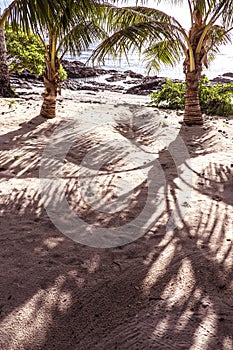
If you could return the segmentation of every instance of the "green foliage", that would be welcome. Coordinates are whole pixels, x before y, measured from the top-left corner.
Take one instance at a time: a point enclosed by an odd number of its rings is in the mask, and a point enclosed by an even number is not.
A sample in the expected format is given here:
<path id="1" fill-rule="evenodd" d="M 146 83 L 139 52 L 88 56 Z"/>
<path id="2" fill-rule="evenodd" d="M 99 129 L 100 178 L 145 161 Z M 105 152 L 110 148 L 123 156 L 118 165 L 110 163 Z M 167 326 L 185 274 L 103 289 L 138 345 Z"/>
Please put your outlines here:
<path id="1" fill-rule="evenodd" d="M 167 122 L 163 121 L 162 125 L 163 129 L 164 127 L 168 127 L 168 126 Z"/>
<path id="2" fill-rule="evenodd" d="M 199 95 L 201 110 L 208 115 L 217 115 L 224 116 L 233 115 L 233 105 L 232 101 L 233 97 L 233 83 L 226 84 L 222 84 L 210 85 L 209 81 L 205 76 L 200 80 L 199 87 Z M 171 109 L 184 109 L 185 103 L 185 83 L 181 82 L 177 83 L 167 78 L 166 81 L 161 90 L 156 93 L 152 93 L 151 96 L 152 101 L 149 104 L 153 106 Z"/>
<path id="3" fill-rule="evenodd" d="M 151 94 L 152 101 L 149 105 L 160 107 L 171 109 L 180 109 L 184 108 L 185 100 L 185 84 L 181 82 L 177 83 L 176 83 L 169 79 L 166 79 L 164 84 L 159 92 Z"/>
<path id="4" fill-rule="evenodd" d="M 11 26 L 7 25 L 5 29 L 6 42 L 8 53 L 8 57 L 10 64 L 10 71 L 17 71 L 19 72 L 26 68 L 32 73 L 37 75 L 41 75 L 44 69 L 44 63 L 45 51 L 44 47 L 41 42 L 39 37 L 31 33 L 24 33 L 19 27 L 17 30 L 13 30 Z"/>
<path id="5" fill-rule="evenodd" d="M 40 37 L 30 33 L 26 33 L 18 27 L 15 31 L 11 26 L 7 25 L 5 30 L 6 42 L 8 54 L 8 59 L 10 63 L 10 71 L 12 72 L 16 71 L 19 72 L 26 68 L 30 72 L 35 74 L 38 76 L 42 75 L 44 70 L 45 64 L 45 58 L 46 52 L 44 46 L 41 41 Z M 67 78 L 67 74 L 64 68 L 60 64 L 59 73 L 59 77 L 62 82 Z"/>
<path id="6" fill-rule="evenodd" d="M 208 115 L 217 115 L 224 116 L 233 115 L 233 106 L 232 102 L 233 96 L 233 83 L 223 84 L 209 85 L 209 80 L 205 77 L 200 80 L 199 86 L 199 93 L 201 109 Z"/>
<path id="7" fill-rule="evenodd" d="M 7 101 L 9 109 L 11 109 L 16 102 L 16 100 L 9 100 Z"/>
<path id="8" fill-rule="evenodd" d="M 59 75 L 60 81 L 64 81 L 67 77 L 67 73 L 65 69 L 64 69 L 62 65 L 60 65 L 59 71 Z"/>

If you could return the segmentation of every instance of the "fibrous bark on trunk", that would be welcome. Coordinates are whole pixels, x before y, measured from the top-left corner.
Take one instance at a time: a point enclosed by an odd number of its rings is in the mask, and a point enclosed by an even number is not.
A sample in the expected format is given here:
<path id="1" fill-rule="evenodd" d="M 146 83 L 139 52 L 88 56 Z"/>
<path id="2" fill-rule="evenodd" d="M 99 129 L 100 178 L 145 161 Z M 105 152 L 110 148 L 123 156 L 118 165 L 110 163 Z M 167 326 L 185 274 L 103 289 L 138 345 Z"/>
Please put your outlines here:
<path id="1" fill-rule="evenodd" d="M 60 60 L 56 57 L 55 71 L 52 67 L 51 60 L 49 56 L 48 55 L 48 59 L 46 61 L 46 69 L 44 73 L 44 82 L 45 90 L 42 96 L 44 100 L 41 108 L 40 115 L 46 118 L 55 118 L 56 116 L 56 102 L 57 94 L 60 93 L 61 89 L 61 83 L 59 77 Z"/>
<path id="2" fill-rule="evenodd" d="M 11 89 L 10 84 L 10 79 L 9 70 L 7 62 L 7 55 L 5 39 L 3 27 L 0 27 L 0 96 L 7 97 L 11 97 L 15 95 L 13 90 Z"/>
<path id="3" fill-rule="evenodd" d="M 203 124 L 203 120 L 199 99 L 199 93 L 198 89 L 199 83 L 199 79 L 196 74 L 200 75 L 195 71 L 186 73 L 186 90 L 185 105 L 184 118 L 184 122 L 188 125 L 201 125 Z"/>
<path id="4" fill-rule="evenodd" d="M 203 118 L 200 106 L 199 95 L 198 89 L 202 71 L 202 66 L 203 62 L 207 67 L 207 57 L 205 47 L 207 41 L 207 37 L 203 41 L 200 54 L 197 50 L 198 44 L 204 29 L 202 21 L 201 15 L 194 12 L 194 17 L 195 21 L 192 26 L 189 32 L 189 39 L 193 54 L 195 69 L 191 71 L 190 66 L 191 62 L 190 61 L 189 51 L 187 52 L 187 56 L 184 62 L 184 69 L 186 85 L 185 109 L 184 116 L 184 122 L 189 125 L 203 125 Z"/>
<path id="5" fill-rule="evenodd" d="M 44 77 L 44 81 L 45 91 L 42 95 L 42 96 L 44 100 L 42 105 L 40 115 L 46 118 L 55 118 L 56 116 L 56 104 L 57 90 L 57 86 L 55 81 L 49 81 L 45 75 Z"/>

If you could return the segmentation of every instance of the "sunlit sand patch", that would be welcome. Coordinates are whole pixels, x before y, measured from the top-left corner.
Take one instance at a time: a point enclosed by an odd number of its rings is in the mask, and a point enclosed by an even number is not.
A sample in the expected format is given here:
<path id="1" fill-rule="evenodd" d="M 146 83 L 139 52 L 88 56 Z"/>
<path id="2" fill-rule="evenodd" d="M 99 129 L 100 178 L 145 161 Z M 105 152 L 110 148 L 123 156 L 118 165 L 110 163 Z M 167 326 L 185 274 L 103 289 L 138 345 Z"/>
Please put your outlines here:
<path id="1" fill-rule="evenodd" d="M 176 244 L 175 239 L 169 243 L 160 254 L 154 263 L 153 263 L 148 272 L 142 283 L 142 287 L 144 295 L 149 295 L 151 289 L 156 282 L 166 274 L 167 267 L 169 266 L 172 260 L 176 250 Z"/>
<path id="2" fill-rule="evenodd" d="M 62 291 L 62 287 L 66 280 L 66 276 L 59 276 L 51 287 L 45 290 L 39 290 L 31 299 L 26 301 L 24 304 L 16 308 L 7 316 L 0 323 L 2 338 L 5 338 L 4 350 L 19 350 L 19 343 L 22 348 L 27 348 L 35 346 L 35 342 L 39 346 L 43 345 L 46 339 L 50 326 L 53 322 L 53 311 L 56 307 L 61 313 L 66 312 L 72 304 L 72 297 L 70 293 Z M 79 287 L 83 286 L 84 280 L 79 280 Z"/>

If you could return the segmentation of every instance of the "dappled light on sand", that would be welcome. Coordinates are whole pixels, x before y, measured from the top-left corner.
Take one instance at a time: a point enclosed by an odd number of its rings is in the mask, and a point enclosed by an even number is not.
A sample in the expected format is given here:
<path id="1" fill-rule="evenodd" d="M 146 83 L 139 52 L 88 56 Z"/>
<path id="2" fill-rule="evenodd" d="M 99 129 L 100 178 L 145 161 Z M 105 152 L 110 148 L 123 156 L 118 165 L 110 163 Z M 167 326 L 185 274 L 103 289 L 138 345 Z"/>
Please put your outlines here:
<path id="1" fill-rule="evenodd" d="M 233 345 L 232 327 L 233 319 L 233 222 L 232 191 L 233 187 L 232 142 L 232 120 L 227 131 L 230 136 L 228 140 L 218 133 L 218 126 L 211 122 L 207 127 L 180 127 L 180 117 L 174 112 L 149 110 L 142 119 L 131 104 L 116 108 L 116 116 L 107 116 L 102 127 L 97 119 L 94 127 L 81 133 L 81 125 L 87 125 L 81 111 L 88 108 L 93 112 L 93 103 L 63 100 L 60 104 L 60 116 L 55 123 L 27 113 L 27 102 L 17 105 L 18 118 L 4 118 L 1 128 L 0 181 L 1 199 L 0 219 L 1 241 L 0 274 L 1 279 L 0 290 L 0 348 L 6 350 L 40 350 L 64 349 L 68 350 L 139 349 L 231 350 Z M 80 133 L 67 153 L 61 168 L 63 193 L 72 212 L 87 225 L 84 232 L 78 224 L 75 231 L 90 239 L 97 228 L 108 230 L 112 228 L 124 233 L 124 228 L 141 215 L 143 224 L 140 238 L 130 236 L 131 242 L 121 246 L 114 245 L 109 248 L 97 248 L 75 242 L 58 229 L 45 210 L 47 203 L 40 194 L 39 171 L 44 148 L 57 128 L 62 126 L 64 121 L 77 115 L 78 110 Z M 151 188 L 155 189 L 154 196 L 149 197 L 149 205 L 161 204 L 154 220 L 154 212 L 150 215 L 142 215 Z M 52 186 L 48 188 L 47 201 L 58 207 L 61 193 Z M 180 138 L 189 152 L 179 157 L 175 154 Z M 109 149 L 103 142 L 112 141 L 111 158 L 107 158 Z M 155 172 L 159 170 L 163 177 L 156 180 Z M 106 96 L 102 96 L 103 107 L 107 109 Z M 104 153 L 105 161 L 95 172 Z M 158 114 L 167 125 L 158 124 Z M 128 110 L 129 114 L 119 113 L 121 107 Z M 90 156 L 94 159 L 92 163 L 85 162 Z M 53 164 L 59 163 L 59 152 Z M 151 187 L 154 180 L 158 187 Z M 170 141 L 165 146 L 164 140 Z"/>
<path id="2" fill-rule="evenodd" d="M 72 305 L 72 296 L 70 292 L 62 289 L 67 277 L 68 276 L 59 276 L 54 282 L 52 286 L 46 289 L 41 289 L 30 299 L 18 307 L 5 318 L 1 324 L 1 333 L 5 343 L 5 349 L 15 350 L 20 348 L 24 348 L 38 346 L 43 346 L 51 327 L 53 323 L 53 311 L 56 309 L 62 314 L 67 312 Z M 84 280 L 78 279 L 76 281 L 76 286 L 82 287 Z M 70 276 L 74 275 L 71 271 Z M 14 323 L 17 319 L 17 324 Z"/>

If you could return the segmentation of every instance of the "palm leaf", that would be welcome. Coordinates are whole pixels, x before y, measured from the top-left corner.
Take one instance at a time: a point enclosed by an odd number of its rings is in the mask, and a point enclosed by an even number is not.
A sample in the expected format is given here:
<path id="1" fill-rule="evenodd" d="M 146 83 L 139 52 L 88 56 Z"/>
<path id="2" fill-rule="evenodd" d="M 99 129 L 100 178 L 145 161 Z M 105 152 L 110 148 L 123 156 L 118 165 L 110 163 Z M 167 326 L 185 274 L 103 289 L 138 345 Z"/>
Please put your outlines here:
<path id="1" fill-rule="evenodd" d="M 102 8 L 102 20 L 106 30 L 111 33 L 108 38 L 103 41 L 94 51 L 91 59 L 94 61 L 104 62 L 105 56 L 111 54 L 115 59 L 118 55 L 120 59 L 123 54 L 127 57 L 128 53 L 133 51 L 131 50 L 136 50 L 140 53 L 144 51 L 146 47 L 166 39 L 169 40 L 179 40 L 181 41 L 185 31 L 177 20 L 162 11 L 145 7 L 127 7 L 121 8 L 110 6 L 105 7 L 107 8 Z"/>
<path id="2" fill-rule="evenodd" d="M 78 55 L 84 50 L 85 50 L 89 47 L 91 43 L 95 42 L 107 36 L 104 30 L 91 21 L 86 21 L 82 21 L 69 30 L 64 36 L 60 35 L 58 48 L 57 49 L 57 53 L 60 53 L 61 59 L 67 51 L 73 56 Z"/>
<path id="3" fill-rule="evenodd" d="M 181 58 L 183 58 L 184 53 L 179 41 L 173 40 L 164 40 L 162 41 L 151 45 L 144 51 L 145 59 L 146 63 L 147 61 L 147 69 L 149 72 L 153 69 L 159 71 L 161 67 L 161 64 L 166 65 L 172 66 L 173 67 L 178 63 L 180 62 Z"/>

